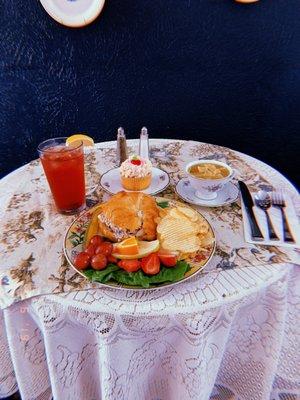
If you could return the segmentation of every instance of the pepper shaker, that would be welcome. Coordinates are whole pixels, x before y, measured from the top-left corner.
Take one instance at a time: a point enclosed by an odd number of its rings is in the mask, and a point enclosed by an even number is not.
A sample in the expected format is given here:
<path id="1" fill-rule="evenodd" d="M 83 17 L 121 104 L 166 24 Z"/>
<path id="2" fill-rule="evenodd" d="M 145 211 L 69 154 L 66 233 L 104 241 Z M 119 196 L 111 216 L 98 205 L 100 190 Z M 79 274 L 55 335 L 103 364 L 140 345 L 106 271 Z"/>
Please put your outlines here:
<path id="1" fill-rule="evenodd" d="M 145 159 L 149 159 L 149 144 L 148 131 L 146 127 L 143 127 L 141 130 L 140 136 L 139 147 L 139 155 L 140 157 Z"/>
<path id="2" fill-rule="evenodd" d="M 125 130 L 121 127 L 119 127 L 117 133 L 117 165 L 120 166 L 128 157 L 127 145 L 126 141 L 126 137 L 124 131 Z"/>

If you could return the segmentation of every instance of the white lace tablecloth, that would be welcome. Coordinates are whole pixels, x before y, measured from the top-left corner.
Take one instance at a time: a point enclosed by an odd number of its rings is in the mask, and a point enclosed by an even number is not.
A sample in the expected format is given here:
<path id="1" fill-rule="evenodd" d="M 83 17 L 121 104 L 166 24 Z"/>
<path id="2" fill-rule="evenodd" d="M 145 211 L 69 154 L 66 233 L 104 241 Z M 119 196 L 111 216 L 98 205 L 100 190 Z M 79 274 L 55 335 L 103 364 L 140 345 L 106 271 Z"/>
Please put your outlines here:
<path id="1" fill-rule="evenodd" d="M 70 219 L 59 223 L 53 211 L 47 209 L 46 218 L 39 220 L 36 213 L 32 222 L 26 213 L 26 209 L 32 200 L 42 205 L 45 194 L 29 196 L 29 181 L 44 185 L 39 163 L 33 162 L 0 181 L 0 222 L 7 234 L 2 239 L 7 251 L 1 253 L 0 271 L 2 275 L 0 323 L 0 397 L 5 397 L 19 389 L 23 400 L 69 399 L 88 400 L 207 400 L 295 400 L 300 398 L 300 335 L 299 328 L 300 288 L 299 253 L 288 250 L 245 244 L 242 235 L 240 206 L 236 204 L 212 210 L 200 209 L 216 228 L 218 245 L 215 257 L 206 272 L 172 288 L 146 291 L 122 291 L 84 284 L 63 262 L 57 266 L 54 252 L 52 256 L 54 267 L 47 261 L 46 265 L 36 264 L 47 226 L 53 225 L 52 233 L 59 243 L 51 242 L 59 260 L 60 240 Z M 251 186 L 279 186 L 289 191 L 297 202 L 297 193 L 290 183 L 272 168 L 252 158 L 225 148 L 193 142 L 151 140 L 151 154 L 154 164 L 170 172 L 172 186 L 162 195 L 174 197 L 172 189 L 182 172 L 182 163 L 192 158 L 209 157 L 224 158 L 238 170 L 241 177 Z M 94 166 L 89 171 L 91 181 L 99 179 L 99 174 L 112 166 L 115 155 L 112 143 L 99 144 Z M 23 259 L 9 247 L 12 242 L 7 237 L 8 227 L 14 236 L 21 239 L 25 235 Z M 13 231 L 6 216 L 15 215 L 16 208 L 22 219 L 23 226 Z M 89 197 L 90 204 L 106 197 L 98 187 Z M 26 252 L 30 249 L 33 255 L 29 258 Z M 39 275 L 39 268 L 44 268 L 44 273 Z M 129 143 L 135 148 L 136 140 Z"/>

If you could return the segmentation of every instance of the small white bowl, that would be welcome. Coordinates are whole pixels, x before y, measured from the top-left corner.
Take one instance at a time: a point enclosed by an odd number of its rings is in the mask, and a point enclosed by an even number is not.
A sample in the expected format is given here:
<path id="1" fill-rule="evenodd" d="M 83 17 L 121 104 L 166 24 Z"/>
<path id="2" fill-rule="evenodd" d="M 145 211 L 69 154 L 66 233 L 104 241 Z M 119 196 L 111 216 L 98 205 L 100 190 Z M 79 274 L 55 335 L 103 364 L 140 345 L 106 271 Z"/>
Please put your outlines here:
<path id="1" fill-rule="evenodd" d="M 223 189 L 224 185 L 232 179 L 234 175 L 234 170 L 228 165 L 222 162 L 214 160 L 197 160 L 192 162 L 191 162 L 186 165 L 185 170 L 188 176 L 191 185 L 195 190 L 195 194 L 198 198 L 208 200 L 214 200 L 217 196 L 217 192 Z M 216 164 L 224 167 L 228 169 L 229 173 L 226 177 L 218 179 L 212 179 L 200 178 L 196 177 L 189 172 L 190 168 L 195 165 L 203 164 L 205 163 Z"/>

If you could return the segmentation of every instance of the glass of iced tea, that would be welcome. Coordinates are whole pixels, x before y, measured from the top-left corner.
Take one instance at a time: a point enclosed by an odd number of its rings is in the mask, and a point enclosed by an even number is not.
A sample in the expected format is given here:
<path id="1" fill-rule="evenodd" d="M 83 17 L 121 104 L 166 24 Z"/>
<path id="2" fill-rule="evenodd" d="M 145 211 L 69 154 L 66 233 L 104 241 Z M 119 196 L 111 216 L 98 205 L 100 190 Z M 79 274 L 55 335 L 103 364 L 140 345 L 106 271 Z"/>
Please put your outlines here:
<path id="1" fill-rule="evenodd" d="M 49 139 L 41 143 L 38 147 L 39 156 L 57 208 L 60 213 L 67 214 L 73 214 L 82 210 L 85 208 L 85 188 L 84 165 L 84 160 L 83 143 L 66 145 L 66 141 L 67 137 L 61 137 L 59 138 Z"/>

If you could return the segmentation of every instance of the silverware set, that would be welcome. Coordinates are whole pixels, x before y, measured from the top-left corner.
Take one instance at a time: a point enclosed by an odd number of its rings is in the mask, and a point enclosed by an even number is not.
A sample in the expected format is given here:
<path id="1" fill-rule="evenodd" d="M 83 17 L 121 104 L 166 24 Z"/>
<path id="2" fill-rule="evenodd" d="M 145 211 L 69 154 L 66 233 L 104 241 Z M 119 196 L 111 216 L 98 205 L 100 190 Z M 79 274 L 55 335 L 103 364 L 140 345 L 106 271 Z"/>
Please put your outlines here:
<path id="1" fill-rule="evenodd" d="M 256 206 L 264 211 L 267 223 L 267 228 L 270 241 L 279 241 L 280 239 L 276 233 L 269 214 L 268 210 L 272 207 L 278 208 L 281 213 L 283 240 L 288 243 L 296 243 L 291 233 L 288 223 L 285 210 L 286 208 L 286 202 L 282 191 L 269 192 L 263 191 L 259 191 L 255 196 L 255 204 L 254 202 L 248 188 L 244 182 L 239 181 L 239 185 L 241 194 L 249 221 L 252 239 L 256 241 L 262 241 L 265 239 L 257 223 L 255 215 L 253 211 L 253 207 Z"/>

